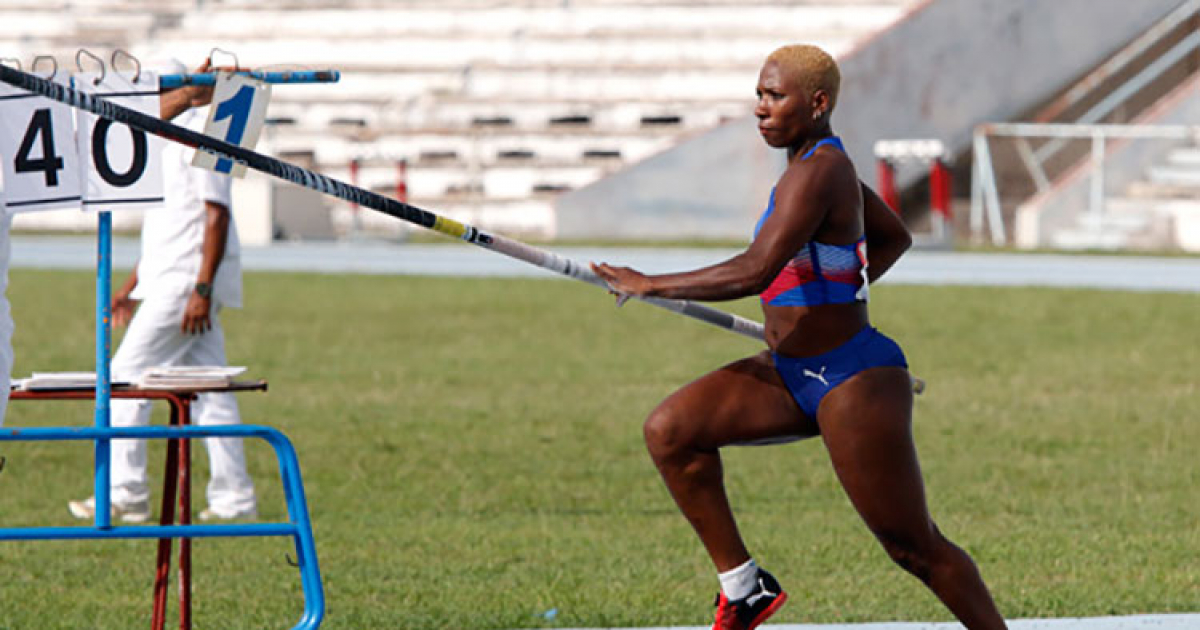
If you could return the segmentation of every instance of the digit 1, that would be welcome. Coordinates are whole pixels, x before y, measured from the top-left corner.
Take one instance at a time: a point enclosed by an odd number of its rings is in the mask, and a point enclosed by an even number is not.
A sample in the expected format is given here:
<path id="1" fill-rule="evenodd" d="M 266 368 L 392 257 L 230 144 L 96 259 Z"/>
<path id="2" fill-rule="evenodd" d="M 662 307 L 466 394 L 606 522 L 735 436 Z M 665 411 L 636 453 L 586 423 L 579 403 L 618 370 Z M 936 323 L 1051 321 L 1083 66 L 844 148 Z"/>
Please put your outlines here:
<path id="1" fill-rule="evenodd" d="M 44 172 L 46 187 L 58 186 L 58 171 L 64 169 L 64 160 L 54 153 L 53 133 L 50 108 L 44 108 L 35 111 L 17 153 L 15 161 L 15 172 L 19 173 L 32 172 Z M 30 153 L 35 139 L 40 133 L 41 139 L 42 158 L 36 160 L 30 159 Z"/>
<path id="2" fill-rule="evenodd" d="M 254 87 L 243 85 L 233 97 L 219 104 L 215 112 L 214 121 L 220 121 L 226 118 L 232 118 L 224 138 L 229 144 L 238 145 L 242 141 L 254 96 Z M 216 171 L 224 173 L 231 173 L 232 161 L 225 158 L 219 158 L 215 166 Z"/>

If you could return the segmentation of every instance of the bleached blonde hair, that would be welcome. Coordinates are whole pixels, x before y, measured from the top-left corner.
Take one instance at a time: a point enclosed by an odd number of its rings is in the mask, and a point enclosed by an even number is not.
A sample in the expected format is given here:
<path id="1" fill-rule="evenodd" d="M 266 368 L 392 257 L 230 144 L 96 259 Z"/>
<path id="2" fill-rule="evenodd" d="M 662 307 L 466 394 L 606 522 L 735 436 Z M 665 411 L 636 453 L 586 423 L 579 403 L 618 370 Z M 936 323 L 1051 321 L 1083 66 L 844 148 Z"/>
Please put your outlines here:
<path id="1" fill-rule="evenodd" d="M 787 73 L 799 81 L 800 85 L 810 95 L 820 88 L 828 94 L 830 101 L 830 111 L 832 111 L 837 101 L 840 84 L 840 71 L 836 62 L 828 53 L 816 46 L 801 44 L 783 46 L 777 49 L 768 56 L 767 61 L 776 63 Z"/>

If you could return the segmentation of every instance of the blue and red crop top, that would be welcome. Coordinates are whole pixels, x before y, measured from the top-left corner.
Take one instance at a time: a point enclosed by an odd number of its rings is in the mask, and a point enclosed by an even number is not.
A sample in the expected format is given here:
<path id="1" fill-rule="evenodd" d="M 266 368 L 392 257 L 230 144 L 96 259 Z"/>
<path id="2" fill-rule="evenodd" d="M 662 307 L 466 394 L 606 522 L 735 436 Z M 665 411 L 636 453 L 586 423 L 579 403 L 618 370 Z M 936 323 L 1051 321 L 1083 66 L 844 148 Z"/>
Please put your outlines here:
<path id="1" fill-rule="evenodd" d="M 868 301 L 867 261 L 866 242 L 864 235 L 853 244 L 835 245 L 811 241 L 803 245 L 760 296 L 763 303 L 774 306 L 811 306 Z M 831 145 L 845 151 L 841 141 L 836 136 L 821 140 L 799 159 L 808 159 L 821 145 Z M 769 204 L 755 227 L 755 238 L 763 224 L 773 211 L 775 204 L 775 190 L 772 189 Z"/>

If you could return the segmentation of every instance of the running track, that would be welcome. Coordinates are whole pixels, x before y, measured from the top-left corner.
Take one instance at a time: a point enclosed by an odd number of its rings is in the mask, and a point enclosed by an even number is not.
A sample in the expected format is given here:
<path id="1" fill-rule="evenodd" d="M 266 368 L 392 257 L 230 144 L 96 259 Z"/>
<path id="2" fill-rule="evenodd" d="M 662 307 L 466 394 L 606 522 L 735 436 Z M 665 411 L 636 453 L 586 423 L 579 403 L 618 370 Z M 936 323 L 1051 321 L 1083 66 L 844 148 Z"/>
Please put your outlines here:
<path id="1" fill-rule="evenodd" d="M 987 254 L 916 250 L 907 254 L 880 282 L 902 284 L 1005 286 L 1039 286 L 1189 292 L 1200 292 L 1200 257 L 1156 257 L 1035 254 Z M 551 277 L 555 274 L 474 246 L 449 242 L 442 244 L 396 244 L 366 241 L 326 243 L 283 243 L 268 247 L 246 247 L 241 256 L 246 271 L 274 271 L 452 276 Z M 551 247 L 555 252 L 581 262 L 601 261 L 630 266 L 653 272 L 677 271 L 715 263 L 741 251 L 732 249 L 687 249 Z M 12 268 L 94 269 L 96 244 L 93 237 L 45 237 L 15 236 L 12 240 Z M 138 257 L 137 240 L 117 237 L 113 246 L 114 268 L 131 268 Z"/>

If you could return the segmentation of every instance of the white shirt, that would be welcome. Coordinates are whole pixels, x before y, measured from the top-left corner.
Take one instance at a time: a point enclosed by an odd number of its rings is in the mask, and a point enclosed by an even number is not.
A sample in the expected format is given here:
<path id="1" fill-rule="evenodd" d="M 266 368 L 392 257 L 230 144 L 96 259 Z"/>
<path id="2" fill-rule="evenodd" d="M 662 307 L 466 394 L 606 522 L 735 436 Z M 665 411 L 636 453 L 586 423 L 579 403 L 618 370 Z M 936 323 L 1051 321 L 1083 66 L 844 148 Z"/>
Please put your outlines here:
<path id="1" fill-rule="evenodd" d="M 6 293 L 9 276 L 9 268 L 11 252 L 10 237 L 10 230 L 12 218 L 6 208 L 4 189 L 0 179 L 0 302 L 0 306 L 7 306 L 7 300 Z M 6 320 L 2 320 L 0 325 L 9 325 Z M 7 315 L 0 314 L 0 320 Z"/>
<path id="2" fill-rule="evenodd" d="M 192 292 L 201 268 L 206 217 L 205 202 L 209 200 L 232 210 L 230 177 L 190 166 L 193 150 L 177 142 L 165 142 L 162 151 L 165 205 L 146 210 L 141 237 L 141 256 L 138 266 L 138 283 L 131 295 L 135 300 L 154 296 L 184 298 Z M 224 255 L 213 282 L 213 301 L 222 306 L 239 308 L 242 304 L 242 288 L 239 238 L 231 214 Z M 172 122 L 201 133 L 207 117 L 207 108 L 187 110 Z"/>

